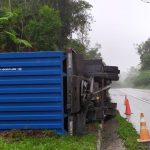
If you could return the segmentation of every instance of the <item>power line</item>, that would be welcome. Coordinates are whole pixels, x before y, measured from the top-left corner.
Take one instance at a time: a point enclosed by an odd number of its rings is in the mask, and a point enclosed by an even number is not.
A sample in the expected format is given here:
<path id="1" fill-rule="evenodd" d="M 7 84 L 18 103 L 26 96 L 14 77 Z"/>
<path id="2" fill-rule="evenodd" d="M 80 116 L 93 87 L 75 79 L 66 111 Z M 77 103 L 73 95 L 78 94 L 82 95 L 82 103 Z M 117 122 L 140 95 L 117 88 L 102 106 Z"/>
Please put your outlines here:
<path id="1" fill-rule="evenodd" d="M 146 3 L 150 3 L 150 0 L 141 0 L 141 1 Z"/>

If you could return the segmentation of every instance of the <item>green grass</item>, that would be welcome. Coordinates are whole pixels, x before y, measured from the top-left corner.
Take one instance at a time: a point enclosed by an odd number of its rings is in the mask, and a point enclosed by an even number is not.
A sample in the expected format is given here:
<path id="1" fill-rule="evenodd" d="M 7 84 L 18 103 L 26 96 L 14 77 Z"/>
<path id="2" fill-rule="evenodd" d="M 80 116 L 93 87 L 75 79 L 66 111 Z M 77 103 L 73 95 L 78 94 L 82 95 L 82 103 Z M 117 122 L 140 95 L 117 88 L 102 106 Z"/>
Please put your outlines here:
<path id="1" fill-rule="evenodd" d="M 126 119 L 122 118 L 119 113 L 118 113 L 116 117 L 116 119 L 119 125 L 118 130 L 118 134 L 123 141 L 124 142 L 124 146 L 129 150 L 146 150 L 146 148 L 144 147 L 145 146 L 137 142 L 138 137 L 139 137 L 135 129 L 132 124 L 126 121 Z"/>
<path id="2" fill-rule="evenodd" d="M 46 136 L 41 138 L 35 137 L 25 137 L 20 135 L 22 134 L 17 134 L 17 137 L 15 134 L 15 136 L 13 135 L 10 140 L 10 138 L 0 138 L 0 150 L 95 150 L 96 144 L 96 138 L 95 134 L 89 134 L 82 136 L 73 136 L 75 137 L 69 136 L 58 136 L 46 137 Z M 21 136 L 21 139 L 18 137 Z"/>

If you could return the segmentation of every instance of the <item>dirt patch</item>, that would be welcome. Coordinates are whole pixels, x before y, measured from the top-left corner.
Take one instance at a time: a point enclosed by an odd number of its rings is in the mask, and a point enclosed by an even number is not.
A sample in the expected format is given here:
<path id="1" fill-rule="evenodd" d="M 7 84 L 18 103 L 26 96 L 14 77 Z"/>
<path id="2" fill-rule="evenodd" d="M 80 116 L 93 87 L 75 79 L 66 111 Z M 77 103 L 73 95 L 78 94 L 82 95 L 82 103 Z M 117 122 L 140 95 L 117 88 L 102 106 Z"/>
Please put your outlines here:
<path id="1" fill-rule="evenodd" d="M 86 133 L 92 133 L 97 134 L 99 127 L 99 123 L 90 123 L 86 125 L 86 130 L 85 128 Z"/>
<path id="2" fill-rule="evenodd" d="M 53 131 L 49 130 L 9 130 L 11 131 L 6 131 L 0 132 L 0 138 L 10 141 L 18 141 L 22 140 L 26 138 L 38 138 L 53 137 L 59 137 L 59 135 L 55 134 Z M 89 134 L 93 134 L 97 135 L 98 128 L 96 123 L 91 123 L 92 124 L 88 124 L 86 127 L 85 131 L 85 135 L 91 133 Z"/>
<path id="3" fill-rule="evenodd" d="M 52 137 L 56 135 L 55 133 L 49 130 L 10 130 L 12 131 L 8 131 L 0 132 L 0 138 L 1 138 L 11 141 L 15 141 L 19 140 L 18 141 L 23 139 L 24 138 L 28 138 L 32 137 L 39 138 L 48 137 Z"/>
<path id="4" fill-rule="evenodd" d="M 123 145 L 122 141 L 119 137 L 117 133 L 117 129 L 118 125 L 115 119 L 111 119 L 107 121 L 104 123 L 103 129 L 104 127 L 103 136 L 103 141 L 102 150 L 126 150 Z"/>

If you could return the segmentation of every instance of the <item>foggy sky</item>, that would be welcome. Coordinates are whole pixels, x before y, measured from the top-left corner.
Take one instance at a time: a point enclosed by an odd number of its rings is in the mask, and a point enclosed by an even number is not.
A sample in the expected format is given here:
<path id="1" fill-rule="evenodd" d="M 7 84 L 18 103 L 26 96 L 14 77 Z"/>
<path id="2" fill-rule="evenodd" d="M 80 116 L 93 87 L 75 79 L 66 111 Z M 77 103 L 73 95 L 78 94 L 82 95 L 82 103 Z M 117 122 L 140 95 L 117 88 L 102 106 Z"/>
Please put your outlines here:
<path id="1" fill-rule="evenodd" d="M 92 14 L 93 15 L 96 22 L 92 24 L 92 31 L 91 31 L 89 36 L 91 40 L 92 46 L 97 42 L 101 44 L 102 48 L 101 52 L 104 59 L 107 65 L 117 65 L 121 71 L 126 71 L 132 66 L 137 66 L 139 63 L 139 57 L 135 48 L 135 44 L 139 44 L 144 41 L 148 39 L 150 36 L 150 4 L 146 3 L 141 2 L 143 1 L 137 0 L 86 0 L 89 2 L 93 5 Z"/>

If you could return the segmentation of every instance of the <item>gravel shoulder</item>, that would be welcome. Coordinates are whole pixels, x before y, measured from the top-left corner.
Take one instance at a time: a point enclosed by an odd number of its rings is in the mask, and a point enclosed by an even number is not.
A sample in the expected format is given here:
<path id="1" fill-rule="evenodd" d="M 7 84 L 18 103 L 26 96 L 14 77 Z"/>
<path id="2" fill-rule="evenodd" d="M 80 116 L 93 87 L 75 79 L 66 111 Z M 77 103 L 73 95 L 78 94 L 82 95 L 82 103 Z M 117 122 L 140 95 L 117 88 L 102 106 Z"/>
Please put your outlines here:
<path id="1" fill-rule="evenodd" d="M 119 137 L 117 133 L 117 129 L 118 125 L 115 119 L 114 118 L 110 120 L 109 120 L 104 123 L 103 130 L 104 128 L 103 133 L 103 141 L 102 150 L 126 150 L 126 149 L 123 145 L 122 141 Z"/>

